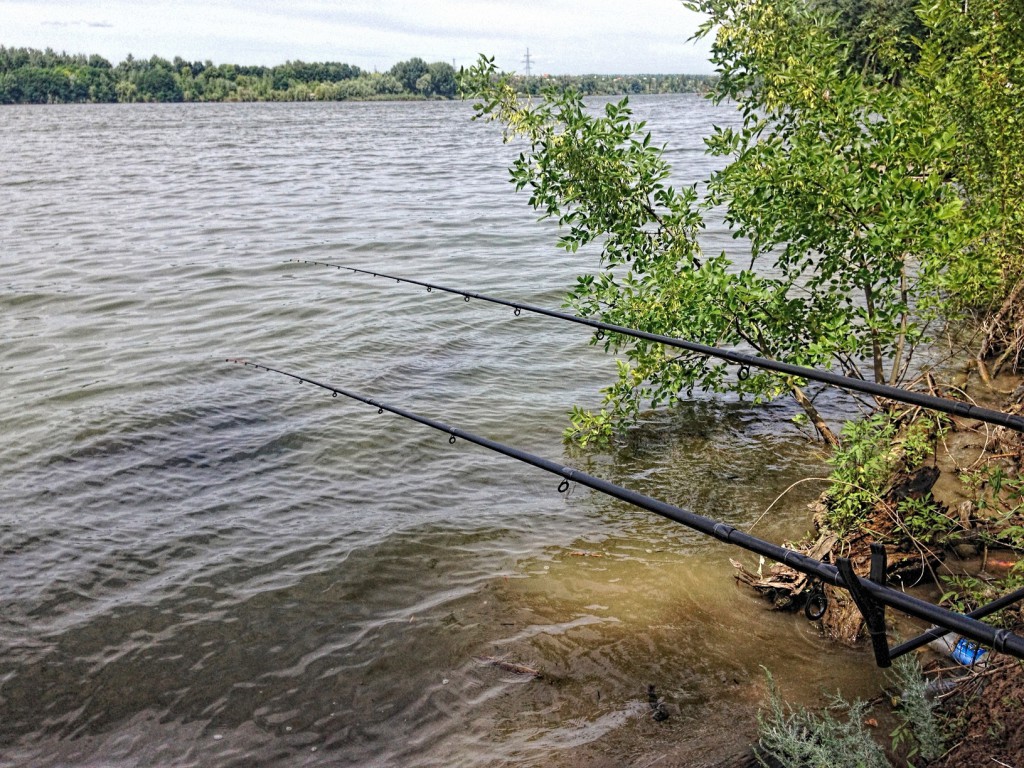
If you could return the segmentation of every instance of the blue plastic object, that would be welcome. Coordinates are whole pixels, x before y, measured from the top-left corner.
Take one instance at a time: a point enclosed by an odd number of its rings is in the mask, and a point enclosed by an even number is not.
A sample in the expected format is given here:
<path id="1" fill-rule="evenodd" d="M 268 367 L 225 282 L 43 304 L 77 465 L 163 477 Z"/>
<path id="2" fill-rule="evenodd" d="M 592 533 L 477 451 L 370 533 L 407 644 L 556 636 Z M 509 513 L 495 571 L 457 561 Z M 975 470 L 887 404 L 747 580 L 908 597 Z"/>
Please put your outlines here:
<path id="1" fill-rule="evenodd" d="M 977 644 L 964 638 L 958 640 L 951 653 L 952 658 L 964 666 L 971 666 L 975 664 L 987 653 L 986 649 L 981 647 Z"/>

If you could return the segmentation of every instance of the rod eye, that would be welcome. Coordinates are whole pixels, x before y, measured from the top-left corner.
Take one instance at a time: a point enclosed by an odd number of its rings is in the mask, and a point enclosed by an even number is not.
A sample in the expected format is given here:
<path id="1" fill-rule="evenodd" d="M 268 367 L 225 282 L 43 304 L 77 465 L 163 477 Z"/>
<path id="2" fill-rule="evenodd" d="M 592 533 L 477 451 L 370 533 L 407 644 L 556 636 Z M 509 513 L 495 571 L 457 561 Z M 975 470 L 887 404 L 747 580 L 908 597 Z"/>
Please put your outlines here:
<path id="1" fill-rule="evenodd" d="M 521 308 L 515 306 L 514 311 L 514 316 L 519 317 L 521 314 Z"/>
<path id="2" fill-rule="evenodd" d="M 456 442 L 456 438 L 454 435 L 450 435 L 449 440 L 449 444 L 453 444 Z"/>
<path id="3" fill-rule="evenodd" d="M 743 365 L 739 370 L 737 374 L 737 378 L 741 381 L 745 381 L 750 378 L 750 369 L 748 365 Z"/>
<path id="4" fill-rule="evenodd" d="M 569 487 L 569 483 L 567 479 L 563 479 L 558 487 L 558 493 L 565 493 Z"/>
<path id="5" fill-rule="evenodd" d="M 828 599 L 820 585 L 813 589 L 808 597 L 804 607 L 804 613 L 808 620 L 812 621 L 816 621 L 822 618 L 826 612 L 828 607 Z"/>

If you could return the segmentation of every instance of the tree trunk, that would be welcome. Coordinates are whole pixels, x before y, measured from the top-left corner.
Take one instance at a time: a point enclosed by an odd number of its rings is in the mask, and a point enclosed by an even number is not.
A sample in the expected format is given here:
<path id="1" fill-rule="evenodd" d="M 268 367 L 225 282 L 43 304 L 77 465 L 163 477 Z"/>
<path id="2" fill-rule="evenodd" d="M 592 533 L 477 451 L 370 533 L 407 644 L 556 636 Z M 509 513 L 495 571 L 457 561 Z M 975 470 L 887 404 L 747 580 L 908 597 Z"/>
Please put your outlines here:
<path id="1" fill-rule="evenodd" d="M 805 412 L 818 433 L 825 443 L 834 448 L 840 446 L 840 441 L 825 422 L 816 409 L 811 401 L 801 389 L 795 385 L 791 385 L 791 390 L 795 399 Z"/>

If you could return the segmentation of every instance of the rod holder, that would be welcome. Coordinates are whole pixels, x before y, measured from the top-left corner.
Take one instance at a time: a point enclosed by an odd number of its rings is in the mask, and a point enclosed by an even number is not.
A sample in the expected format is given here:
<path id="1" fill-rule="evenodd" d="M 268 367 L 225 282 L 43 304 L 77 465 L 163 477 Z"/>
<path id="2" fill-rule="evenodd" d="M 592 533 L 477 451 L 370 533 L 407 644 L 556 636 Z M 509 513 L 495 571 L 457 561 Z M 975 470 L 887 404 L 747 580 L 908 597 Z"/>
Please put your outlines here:
<path id="1" fill-rule="evenodd" d="M 892 664 L 885 623 L 885 606 L 877 601 L 864 587 L 860 579 L 853 570 L 852 564 L 848 558 L 838 558 L 836 562 L 837 569 L 843 580 L 864 620 L 869 633 L 876 662 L 879 667 L 888 668 Z M 870 580 L 881 586 L 886 586 L 887 555 L 883 545 L 876 542 L 871 545 Z"/>

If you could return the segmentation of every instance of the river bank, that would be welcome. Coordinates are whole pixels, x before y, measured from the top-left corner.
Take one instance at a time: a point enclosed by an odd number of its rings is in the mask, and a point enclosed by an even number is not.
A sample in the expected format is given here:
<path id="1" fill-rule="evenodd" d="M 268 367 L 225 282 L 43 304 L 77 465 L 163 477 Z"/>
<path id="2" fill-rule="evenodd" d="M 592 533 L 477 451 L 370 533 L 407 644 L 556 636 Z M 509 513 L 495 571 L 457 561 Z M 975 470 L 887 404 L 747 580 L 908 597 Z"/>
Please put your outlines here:
<path id="1" fill-rule="evenodd" d="M 879 541 L 888 554 L 887 580 L 911 590 L 928 589 L 928 598 L 964 613 L 1020 587 L 1024 577 L 1021 556 L 1024 525 L 1024 434 L 964 418 L 942 417 L 904 409 L 879 414 L 843 430 L 846 443 L 833 457 L 833 487 L 814 504 L 816 535 L 801 549 L 829 562 L 839 553 L 851 559 L 858 574 L 867 578 L 870 561 L 869 545 Z M 915 745 L 917 722 L 899 729 L 901 746 L 892 750 L 897 766 L 916 754 L 914 763 L 947 767 L 978 764 L 992 759 L 1004 765 L 1018 765 L 1024 756 L 1024 705 L 1024 668 L 1018 660 L 989 651 L 976 663 L 937 646 L 916 652 L 942 724 L 944 747 Z M 945 387 L 926 377 L 931 392 L 1014 414 L 1024 413 L 1024 382 L 1013 372 L 988 375 L 984 364 L 976 364 Z M 811 601 L 804 578 L 778 563 L 762 576 L 740 566 L 739 579 L 781 608 L 798 608 Z M 825 586 L 825 614 L 818 620 L 823 636 L 841 644 L 859 644 L 866 634 L 862 615 L 844 591 Z M 1024 629 L 1024 608 L 1018 603 L 987 619 L 988 623 L 1018 632 Z M 888 631 L 890 643 L 924 629 L 890 614 Z M 899 703 L 897 690 L 880 699 L 870 719 L 900 716 L 885 699 Z"/>
<path id="2" fill-rule="evenodd" d="M 1024 435 L 1005 428 L 986 429 L 976 425 L 963 425 L 944 440 L 935 460 L 942 472 L 933 493 L 960 525 L 952 537 L 944 600 L 961 610 L 969 610 L 1020 587 L 1024 579 L 1024 562 L 1021 558 L 1021 527 L 1024 521 Z M 1016 766 L 1024 764 L 1024 662 L 989 651 L 975 666 L 966 669 L 944 657 L 931 660 L 923 667 L 931 679 L 948 680 L 950 687 L 938 697 L 936 708 L 944 723 L 947 751 L 930 765 L 942 768 L 987 764 Z M 1024 413 L 1024 379 L 1012 372 L 989 377 L 983 364 L 975 367 L 975 375 L 965 375 L 960 387 L 974 399 L 1014 414 Z M 1020 634 L 1024 628 L 1024 606 L 1019 603 L 985 620 Z"/>

